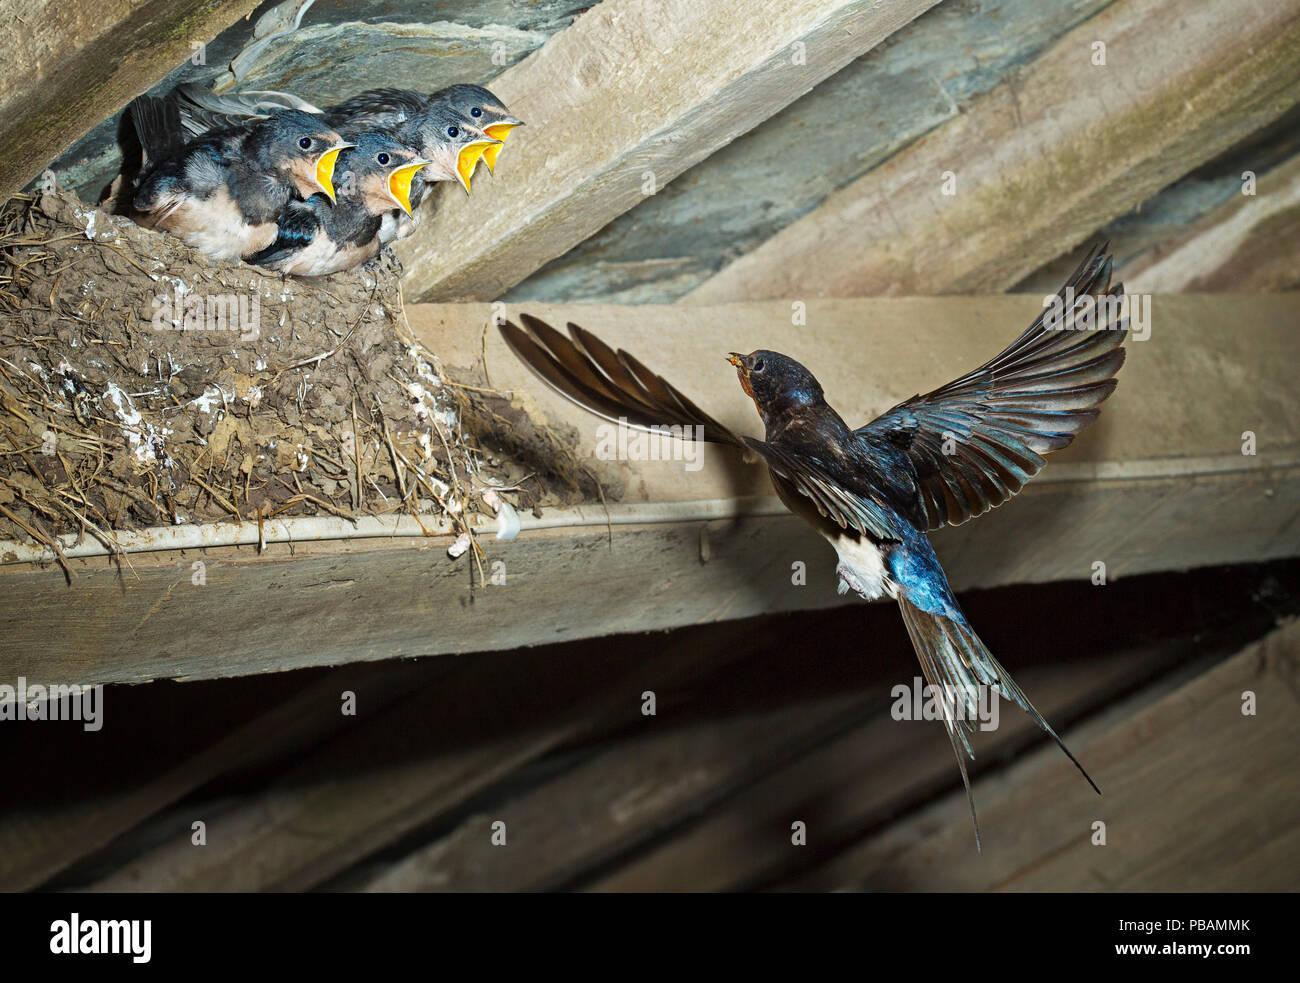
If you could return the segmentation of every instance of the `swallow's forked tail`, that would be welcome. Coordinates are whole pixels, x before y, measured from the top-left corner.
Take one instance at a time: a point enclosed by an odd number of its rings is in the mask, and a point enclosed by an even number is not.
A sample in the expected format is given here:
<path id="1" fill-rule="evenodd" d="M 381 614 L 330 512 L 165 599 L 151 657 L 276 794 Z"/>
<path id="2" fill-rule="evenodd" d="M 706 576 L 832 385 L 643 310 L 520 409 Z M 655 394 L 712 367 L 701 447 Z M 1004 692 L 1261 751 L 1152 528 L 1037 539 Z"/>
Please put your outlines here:
<path id="1" fill-rule="evenodd" d="M 944 714 L 944 723 L 955 753 L 969 802 L 978 849 L 982 850 L 978 820 L 963 752 L 974 759 L 969 737 L 974 732 L 979 712 L 979 686 L 987 686 L 1025 711 L 1040 729 L 1052 738 L 1098 794 L 1100 790 L 1057 734 L 1030 702 L 1010 676 L 975 633 L 949 593 L 943 604 L 946 613 L 930 612 L 907 598 L 907 590 L 900 590 L 898 596 L 901 613 L 921 666 L 923 674 Z M 917 599 L 927 607 L 934 606 L 923 599 Z"/>

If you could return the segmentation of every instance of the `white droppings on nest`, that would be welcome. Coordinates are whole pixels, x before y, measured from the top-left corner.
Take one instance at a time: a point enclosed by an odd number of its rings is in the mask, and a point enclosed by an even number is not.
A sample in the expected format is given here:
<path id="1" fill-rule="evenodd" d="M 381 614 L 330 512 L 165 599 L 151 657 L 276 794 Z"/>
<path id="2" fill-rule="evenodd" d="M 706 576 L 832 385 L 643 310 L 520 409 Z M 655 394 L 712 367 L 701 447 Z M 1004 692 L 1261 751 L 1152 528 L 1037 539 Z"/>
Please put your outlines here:
<path id="1" fill-rule="evenodd" d="M 462 510 L 462 505 L 452 494 L 453 490 L 451 486 L 436 478 L 430 477 L 428 481 L 443 509 L 450 515 L 459 515 Z"/>
<path id="2" fill-rule="evenodd" d="M 216 386 L 208 385 L 202 395 L 191 401 L 190 405 L 199 413 L 206 414 L 212 414 L 219 411 L 224 415 L 226 404 L 235 397 L 233 393 L 228 393 Z"/>
<path id="3" fill-rule="evenodd" d="M 305 449 L 304 445 L 300 443 L 296 445 L 295 458 L 298 466 L 297 470 L 304 473 L 307 469 L 311 459 L 310 452 Z"/>
<path id="4" fill-rule="evenodd" d="M 86 211 L 80 208 L 74 208 L 73 214 L 77 222 L 84 223 L 84 231 L 87 239 L 94 241 L 108 241 L 116 239 L 117 235 L 114 229 L 112 219 L 97 209 Z"/>
<path id="5" fill-rule="evenodd" d="M 408 383 L 406 388 L 412 399 L 412 407 L 419 422 L 426 423 L 432 418 L 451 432 L 459 426 L 459 417 L 454 407 L 447 405 L 443 381 L 433 366 L 431 358 L 419 345 L 409 345 L 406 350 L 411 360 L 411 371 L 421 381 Z"/>
<path id="6" fill-rule="evenodd" d="M 141 463 L 158 463 L 170 468 L 174 462 L 164 454 L 166 438 L 174 433 L 172 429 L 147 423 L 134 405 L 131 396 L 113 382 L 108 382 L 108 388 L 100 400 L 108 402 L 119 422 L 121 430 L 136 459 Z"/>
<path id="7" fill-rule="evenodd" d="M 264 394 L 263 387 L 256 385 L 250 385 L 247 391 L 242 398 L 250 408 L 257 409 L 260 404 Z"/>
<path id="8" fill-rule="evenodd" d="M 471 543 L 468 533 L 462 533 L 447 549 L 448 556 L 454 559 L 459 557 L 465 553 L 470 547 Z"/>

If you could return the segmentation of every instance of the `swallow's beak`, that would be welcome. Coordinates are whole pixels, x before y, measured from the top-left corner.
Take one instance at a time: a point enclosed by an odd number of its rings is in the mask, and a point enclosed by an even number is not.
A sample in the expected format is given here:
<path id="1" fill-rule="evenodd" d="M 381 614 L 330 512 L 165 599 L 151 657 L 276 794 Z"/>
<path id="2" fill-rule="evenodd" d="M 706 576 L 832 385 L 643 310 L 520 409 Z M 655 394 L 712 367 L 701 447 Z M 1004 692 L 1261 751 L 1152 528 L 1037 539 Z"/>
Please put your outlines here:
<path id="1" fill-rule="evenodd" d="M 737 368 L 741 386 L 745 393 L 754 399 L 754 393 L 751 385 L 749 369 L 745 361 L 745 357 L 739 354 L 732 352 L 727 357 L 728 361 Z"/>
<path id="2" fill-rule="evenodd" d="M 481 140 L 468 144 L 459 151 L 456 168 L 458 177 L 467 194 L 471 194 L 470 178 L 478 161 L 488 147 L 501 145 L 499 140 Z"/>
<path id="3" fill-rule="evenodd" d="M 387 182 L 390 196 L 409 217 L 412 213 L 412 208 L 410 202 L 410 190 L 413 177 L 422 168 L 432 162 L 424 159 L 417 159 L 409 163 L 393 169 L 389 174 Z"/>
<path id="4" fill-rule="evenodd" d="M 489 146 L 485 148 L 482 155 L 490 173 L 494 173 L 496 160 L 502 146 L 510 132 L 516 127 L 524 125 L 521 121 L 510 118 L 483 128 L 486 135 L 500 142 Z"/>
<path id="5" fill-rule="evenodd" d="M 338 156 L 343 150 L 351 148 L 354 144 L 345 143 L 337 145 L 321 154 L 316 161 L 315 173 L 316 183 L 332 202 L 336 203 L 336 194 L 332 183 L 332 179 Z"/>

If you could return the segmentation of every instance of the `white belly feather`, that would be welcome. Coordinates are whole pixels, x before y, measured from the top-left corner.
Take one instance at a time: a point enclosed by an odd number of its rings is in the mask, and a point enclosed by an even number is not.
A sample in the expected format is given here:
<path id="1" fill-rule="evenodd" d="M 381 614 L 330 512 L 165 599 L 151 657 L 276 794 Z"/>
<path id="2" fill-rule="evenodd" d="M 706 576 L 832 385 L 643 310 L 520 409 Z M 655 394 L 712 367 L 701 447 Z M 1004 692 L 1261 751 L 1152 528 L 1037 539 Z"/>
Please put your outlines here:
<path id="1" fill-rule="evenodd" d="M 890 581 L 883 555 L 877 546 L 864 537 L 856 541 L 846 536 L 827 537 L 836 550 L 839 560 L 837 571 L 839 578 L 838 590 L 841 595 L 851 590 L 868 600 L 875 600 L 885 595 L 897 597 L 897 586 Z"/>

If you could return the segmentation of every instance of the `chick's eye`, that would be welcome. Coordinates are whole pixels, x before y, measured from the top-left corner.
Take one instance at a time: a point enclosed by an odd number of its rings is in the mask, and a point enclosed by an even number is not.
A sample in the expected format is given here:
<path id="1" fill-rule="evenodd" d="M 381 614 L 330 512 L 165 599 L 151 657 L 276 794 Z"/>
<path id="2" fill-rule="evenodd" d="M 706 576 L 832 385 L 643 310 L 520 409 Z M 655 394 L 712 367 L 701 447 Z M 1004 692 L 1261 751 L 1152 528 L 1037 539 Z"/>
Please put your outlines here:
<path id="1" fill-rule="evenodd" d="M 477 107 L 473 107 L 470 111 L 471 116 L 475 118 L 481 117 L 482 113 L 481 108 Z"/>
<path id="2" fill-rule="evenodd" d="M 751 371 L 757 373 L 763 372 L 765 368 L 765 364 L 764 360 L 760 358 L 755 361 L 751 367 Z"/>
<path id="3" fill-rule="evenodd" d="M 382 152 L 377 155 L 377 160 L 381 165 L 385 165 L 389 162 L 390 158 L 387 153 Z"/>
<path id="4" fill-rule="evenodd" d="M 447 128 L 447 133 L 448 137 L 454 138 L 459 135 L 459 130 L 456 126 L 451 126 Z"/>
<path id="5" fill-rule="evenodd" d="M 305 150 L 311 148 L 312 144 L 311 138 L 303 137 L 298 142 L 300 147 Z"/>

